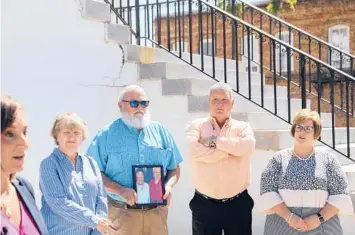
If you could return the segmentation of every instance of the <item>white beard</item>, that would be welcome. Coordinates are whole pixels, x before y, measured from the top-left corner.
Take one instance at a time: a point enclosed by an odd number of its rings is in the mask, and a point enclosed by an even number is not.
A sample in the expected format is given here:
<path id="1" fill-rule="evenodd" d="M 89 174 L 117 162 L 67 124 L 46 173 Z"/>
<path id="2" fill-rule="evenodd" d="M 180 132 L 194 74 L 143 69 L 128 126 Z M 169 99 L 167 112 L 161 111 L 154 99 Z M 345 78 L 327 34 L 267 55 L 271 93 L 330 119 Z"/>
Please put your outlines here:
<path id="1" fill-rule="evenodd" d="M 133 127 L 137 129 L 142 129 L 147 126 L 150 122 L 150 113 L 147 109 L 143 116 L 138 117 L 134 115 L 128 115 L 126 111 L 122 110 L 122 119 L 125 124 L 129 126 Z"/>

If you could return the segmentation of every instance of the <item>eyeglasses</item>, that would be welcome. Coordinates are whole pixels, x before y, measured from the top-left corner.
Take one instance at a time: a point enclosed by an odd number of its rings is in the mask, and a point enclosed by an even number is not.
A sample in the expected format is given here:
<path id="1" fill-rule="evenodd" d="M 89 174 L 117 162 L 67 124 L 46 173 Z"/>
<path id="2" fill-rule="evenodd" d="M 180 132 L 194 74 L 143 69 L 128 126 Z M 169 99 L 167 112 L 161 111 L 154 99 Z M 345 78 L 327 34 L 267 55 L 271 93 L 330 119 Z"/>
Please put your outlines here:
<path id="1" fill-rule="evenodd" d="M 142 101 L 132 100 L 131 101 L 123 100 L 123 102 L 129 103 L 131 108 L 136 108 L 140 105 L 144 108 L 148 107 L 149 103 L 149 101 L 145 100 Z"/>
<path id="2" fill-rule="evenodd" d="M 304 130 L 306 133 L 309 133 L 313 131 L 314 130 L 314 126 L 308 126 L 296 125 L 295 130 L 296 132 L 300 132 Z"/>
<path id="3" fill-rule="evenodd" d="M 212 103 L 215 104 L 220 104 L 218 103 L 226 104 L 230 103 L 230 100 L 228 99 L 221 99 L 223 100 L 216 99 L 212 99 Z"/>

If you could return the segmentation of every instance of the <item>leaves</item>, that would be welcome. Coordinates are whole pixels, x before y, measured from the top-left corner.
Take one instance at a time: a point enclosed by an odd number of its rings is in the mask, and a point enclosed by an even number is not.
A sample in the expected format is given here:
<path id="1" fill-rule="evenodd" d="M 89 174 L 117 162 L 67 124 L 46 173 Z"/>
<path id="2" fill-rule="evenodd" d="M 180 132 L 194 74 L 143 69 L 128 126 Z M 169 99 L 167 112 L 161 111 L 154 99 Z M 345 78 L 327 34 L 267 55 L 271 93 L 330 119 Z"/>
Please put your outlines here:
<path id="1" fill-rule="evenodd" d="M 242 13 L 242 5 L 237 3 L 237 1 L 235 1 L 234 5 L 231 3 L 229 3 L 233 1 L 221 0 L 217 3 L 217 7 L 226 11 L 226 12 L 230 13 L 235 16 L 240 17 Z M 225 10 L 224 8 L 225 6 Z"/>
<path id="2" fill-rule="evenodd" d="M 268 5 L 266 9 L 269 12 L 273 14 L 279 13 L 279 12 L 283 13 L 285 12 L 284 3 L 291 9 L 294 9 L 297 3 L 297 0 L 271 0 L 271 1 Z"/>
<path id="3" fill-rule="evenodd" d="M 289 7 L 290 9 L 294 9 L 297 3 L 297 0 L 271 0 L 271 1 L 266 8 L 266 11 L 271 13 L 274 14 L 281 13 L 285 13 L 285 5 Z M 238 1 L 234 0 L 234 6 L 233 4 L 233 0 L 219 0 L 217 3 L 217 7 L 221 8 L 235 16 L 239 17 L 242 13 L 242 6 Z"/>

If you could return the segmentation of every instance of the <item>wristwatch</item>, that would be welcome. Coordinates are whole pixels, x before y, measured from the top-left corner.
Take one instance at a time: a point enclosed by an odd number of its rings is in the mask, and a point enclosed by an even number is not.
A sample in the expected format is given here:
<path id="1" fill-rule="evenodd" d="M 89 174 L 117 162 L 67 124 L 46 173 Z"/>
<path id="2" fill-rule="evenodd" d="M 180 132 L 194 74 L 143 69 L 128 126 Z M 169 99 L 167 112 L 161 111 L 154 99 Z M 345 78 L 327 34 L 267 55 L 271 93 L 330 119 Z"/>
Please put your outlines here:
<path id="1" fill-rule="evenodd" d="M 215 137 L 213 136 L 211 136 L 209 140 L 209 147 L 211 148 L 215 148 L 216 147 L 216 143 L 213 141 Z"/>
<path id="2" fill-rule="evenodd" d="M 321 224 L 323 224 L 325 221 L 323 216 L 319 213 L 317 213 L 317 215 Z"/>

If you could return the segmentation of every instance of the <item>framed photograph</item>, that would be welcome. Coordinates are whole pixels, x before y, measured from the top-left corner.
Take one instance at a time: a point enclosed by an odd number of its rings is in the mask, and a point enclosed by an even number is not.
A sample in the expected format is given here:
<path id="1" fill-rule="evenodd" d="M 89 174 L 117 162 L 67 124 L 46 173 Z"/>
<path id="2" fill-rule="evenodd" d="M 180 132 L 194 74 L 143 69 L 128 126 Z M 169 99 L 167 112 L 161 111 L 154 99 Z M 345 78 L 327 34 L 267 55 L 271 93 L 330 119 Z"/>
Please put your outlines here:
<path id="1" fill-rule="evenodd" d="M 134 190 L 137 192 L 138 200 L 136 207 L 143 206 L 147 207 L 152 206 L 152 207 L 162 205 L 166 205 L 166 200 L 163 200 L 163 195 L 165 194 L 164 179 L 164 173 L 162 165 L 133 165 L 132 168 L 133 182 Z"/>

